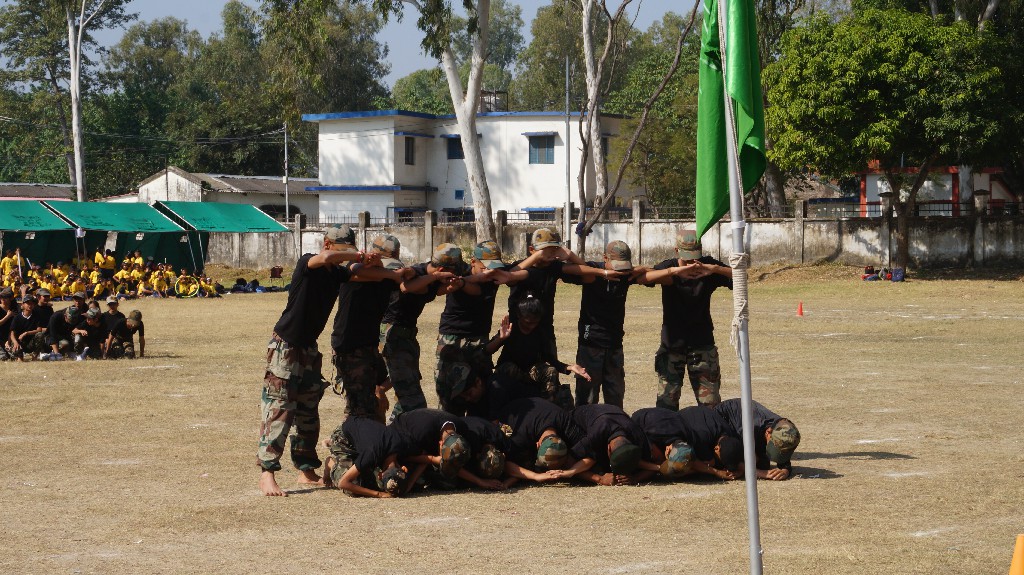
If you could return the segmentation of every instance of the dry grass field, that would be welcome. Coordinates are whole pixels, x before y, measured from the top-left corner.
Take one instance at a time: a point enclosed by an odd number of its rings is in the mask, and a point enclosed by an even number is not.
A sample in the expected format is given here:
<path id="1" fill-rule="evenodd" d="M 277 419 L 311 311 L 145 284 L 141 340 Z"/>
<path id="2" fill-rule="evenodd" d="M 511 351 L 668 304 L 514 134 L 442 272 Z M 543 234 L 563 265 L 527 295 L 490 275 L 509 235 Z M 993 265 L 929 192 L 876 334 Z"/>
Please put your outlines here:
<path id="1" fill-rule="evenodd" d="M 148 335 L 146 359 L 131 361 L 0 364 L 1 543 L 0 573 L 520 573 L 731 573 L 747 573 L 746 509 L 743 484 L 702 481 L 622 487 L 562 485 L 523 488 L 501 493 L 459 492 L 381 501 L 350 498 L 336 491 L 297 489 L 287 456 L 280 479 L 288 498 L 264 498 L 258 493 L 255 457 L 263 347 L 286 299 L 283 294 L 231 295 L 221 300 L 147 301 L 126 305 L 144 311 Z M 758 484 L 765 573 L 811 574 L 1006 573 L 1016 533 L 1024 533 L 1024 344 L 1024 284 L 1015 273 L 971 280 L 940 277 L 897 284 L 860 282 L 855 268 L 821 267 L 753 271 L 751 336 L 754 397 L 798 424 L 803 436 L 791 481 Z M 660 322 L 659 289 L 633 288 L 626 331 L 627 411 L 653 404 L 656 384 L 652 366 Z M 738 396 L 736 360 L 728 343 L 731 295 L 716 293 L 714 310 L 723 362 L 723 396 Z M 579 290 L 567 285 L 559 292 L 557 318 L 562 359 L 574 357 Z M 433 371 L 433 339 L 442 302 L 429 305 L 420 324 L 424 374 Z M 340 421 L 342 401 L 328 391 L 322 403 L 323 437 Z M 796 317 L 797 303 L 803 302 L 805 317 Z"/>

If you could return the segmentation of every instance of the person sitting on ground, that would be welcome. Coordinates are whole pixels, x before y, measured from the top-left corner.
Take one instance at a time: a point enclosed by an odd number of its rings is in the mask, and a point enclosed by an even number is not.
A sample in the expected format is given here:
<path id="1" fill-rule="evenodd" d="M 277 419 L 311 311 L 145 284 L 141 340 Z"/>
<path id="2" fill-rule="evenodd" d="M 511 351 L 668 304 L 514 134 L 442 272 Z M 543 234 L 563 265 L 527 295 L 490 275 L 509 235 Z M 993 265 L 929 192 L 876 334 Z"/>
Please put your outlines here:
<path id="1" fill-rule="evenodd" d="M 165 298 L 170 295 L 170 287 L 164 274 L 160 271 L 154 271 L 150 277 L 154 292 L 160 297 Z"/>
<path id="2" fill-rule="evenodd" d="M 542 397 L 570 410 L 573 405 L 571 392 L 567 385 L 558 383 L 558 374 L 575 374 L 589 382 L 590 377 L 584 368 L 575 364 L 570 365 L 562 362 L 552 353 L 552 348 L 544 332 L 538 329 L 545 316 L 544 304 L 536 297 L 528 295 L 517 306 L 518 319 L 514 324 L 508 315 L 504 317 L 499 332 L 487 345 L 487 351 L 491 353 L 502 350 L 496 363 L 495 374 L 515 383 L 517 388 L 509 391 L 508 399 L 523 397 Z"/>
<path id="3" fill-rule="evenodd" d="M 37 303 L 36 312 L 39 316 L 39 321 L 46 325 L 48 324 L 50 319 L 54 314 L 54 310 L 51 298 L 51 291 L 45 288 L 38 288 L 35 292 Z"/>
<path id="4" fill-rule="evenodd" d="M 149 281 L 144 278 L 139 280 L 136 290 L 138 297 L 162 297 L 162 295 L 157 292 Z"/>
<path id="5" fill-rule="evenodd" d="M 62 311 L 54 313 L 49 322 L 46 334 L 47 342 L 50 347 L 50 353 L 48 359 L 57 359 L 71 356 L 74 350 L 74 336 L 73 331 L 80 321 L 80 312 L 78 306 L 70 305 Z"/>
<path id="6" fill-rule="evenodd" d="M 105 352 L 104 357 L 113 359 L 126 358 L 132 359 L 136 358 L 133 335 L 137 333 L 139 341 L 138 358 L 144 357 L 145 345 L 144 326 L 141 312 L 133 309 L 126 318 L 119 320 L 110 327 L 107 339 L 104 346 Z M 110 316 L 109 312 L 103 316 Z"/>
<path id="7" fill-rule="evenodd" d="M 40 314 L 36 313 L 37 299 L 31 295 L 21 297 L 21 313 L 15 316 L 12 323 L 8 340 L 8 353 L 16 359 L 23 360 L 26 352 L 30 358 L 32 354 L 42 353 L 48 350 L 46 343 L 46 324 L 41 323 Z"/>
<path id="8" fill-rule="evenodd" d="M 100 311 L 95 308 L 91 308 L 86 312 L 84 317 L 72 332 L 75 337 L 75 350 L 78 359 L 102 359 L 105 355 L 105 344 L 108 334 L 107 329 L 102 319 Z"/>
<path id="9" fill-rule="evenodd" d="M 795 425 L 789 420 L 778 415 L 756 401 L 752 401 L 754 432 L 754 443 L 756 456 L 757 474 L 758 479 L 785 480 L 792 474 L 791 458 L 800 441 L 800 435 Z M 742 437 L 742 421 L 741 400 L 737 398 L 723 401 L 714 410 L 727 421 L 737 436 Z M 777 468 L 771 469 L 771 462 L 776 462 Z"/>
<path id="10" fill-rule="evenodd" d="M 412 486 L 407 469 L 399 465 L 398 456 L 400 436 L 382 423 L 372 418 L 355 416 L 347 418 L 323 444 L 331 451 L 324 464 L 324 482 L 327 487 L 335 487 L 351 495 L 378 498 L 398 497 L 407 492 Z M 418 478 L 427 464 L 419 464 L 413 475 Z"/>

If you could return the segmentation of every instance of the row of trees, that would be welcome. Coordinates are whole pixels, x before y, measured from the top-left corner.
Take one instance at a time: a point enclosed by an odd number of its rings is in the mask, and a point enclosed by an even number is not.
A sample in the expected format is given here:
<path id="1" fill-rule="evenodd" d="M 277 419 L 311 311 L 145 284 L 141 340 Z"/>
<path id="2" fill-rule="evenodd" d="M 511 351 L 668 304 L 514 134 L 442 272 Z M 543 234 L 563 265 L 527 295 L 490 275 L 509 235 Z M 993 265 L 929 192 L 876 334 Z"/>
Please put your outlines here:
<path id="1" fill-rule="evenodd" d="M 16 0 L 0 9 L 0 57 L 9 63 L 0 78 L 0 180 L 78 181 L 84 165 L 91 197 L 126 191 L 139 179 L 171 163 L 193 170 L 262 174 L 281 173 L 281 124 L 288 122 L 298 147 L 292 173 L 316 174 L 315 127 L 298 121 L 300 113 L 391 108 L 456 115 L 462 132 L 480 236 L 491 236 L 489 194 L 473 126 L 480 90 L 505 91 L 512 110 L 560 110 L 564 104 L 565 61 L 568 56 L 571 107 L 588 113 L 581 132 L 585 143 L 580 168 L 589 157 L 612 171 L 598 173 L 598 203 L 607 204 L 623 180 L 642 189 L 654 206 L 690 204 L 694 185 L 697 76 L 699 14 L 668 14 L 645 30 L 635 29 L 625 12 L 632 0 L 557 0 L 539 9 L 531 24 L 532 42 L 525 44 L 521 9 L 507 0 L 464 0 L 460 17 L 446 1 L 378 0 L 363 3 L 328 0 L 264 0 L 259 12 L 232 1 L 223 10 L 223 31 L 205 39 L 174 18 L 133 24 L 116 47 L 97 46 L 90 33 L 98 27 L 125 26 L 133 20 L 127 0 Z M 787 180 L 811 173 L 830 178 L 842 177 L 877 162 L 898 195 L 897 214 L 909 214 L 929 166 L 958 163 L 967 174 L 975 164 L 1005 168 L 1007 181 L 1018 190 L 1024 161 L 1024 90 L 1021 86 L 1024 0 L 855 0 L 850 7 L 805 0 L 756 0 L 770 165 L 749 203 L 763 214 L 782 215 Z M 401 18 L 408 7 L 415 14 L 425 52 L 437 58 L 439 67 L 415 72 L 398 80 L 390 92 L 385 85 L 387 49 L 375 37 L 387 18 Z M 80 45 L 81 119 L 85 155 L 73 156 L 74 107 L 68 93 L 76 37 Z M 606 164 L 600 144 L 600 112 L 627 115 L 623 137 L 615 139 Z"/>

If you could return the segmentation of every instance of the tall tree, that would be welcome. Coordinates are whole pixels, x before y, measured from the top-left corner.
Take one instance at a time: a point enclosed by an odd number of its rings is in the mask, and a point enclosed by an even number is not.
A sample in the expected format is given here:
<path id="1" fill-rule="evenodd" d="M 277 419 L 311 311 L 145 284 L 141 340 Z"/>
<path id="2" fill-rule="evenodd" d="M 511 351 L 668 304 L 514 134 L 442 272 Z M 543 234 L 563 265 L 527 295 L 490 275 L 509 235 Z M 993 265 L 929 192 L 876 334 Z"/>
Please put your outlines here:
<path id="1" fill-rule="evenodd" d="M 914 215 L 918 193 L 933 165 L 955 157 L 980 157 L 1000 135 L 1003 76 L 984 35 L 979 36 L 971 25 L 939 26 L 928 16 L 899 10 L 868 10 L 835 23 L 821 16 L 783 35 L 780 59 L 764 72 L 770 77 L 766 120 L 771 131 L 777 135 L 776 147 L 768 153 L 782 168 L 808 168 L 834 178 L 862 170 L 876 161 L 893 193 L 893 205 L 896 216 L 897 266 L 908 265 L 910 218 Z M 970 150 L 959 149 L 959 142 L 973 142 Z M 913 171 L 903 170 L 904 165 L 915 166 Z"/>
<path id="2" fill-rule="evenodd" d="M 573 107 L 579 106 L 585 89 L 583 70 L 581 35 L 577 33 L 581 25 L 580 11 L 568 0 L 553 0 L 551 4 L 539 8 L 531 24 L 532 41 L 522 52 L 516 64 L 516 75 L 511 96 L 511 107 L 516 110 L 542 111 L 547 110 L 560 110 L 564 108 L 565 59 L 568 54 L 570 61 L 570 89 Z"/>
<path id="3" fill-rule="evenodd" d="M 397 80 L 392 91 L 394 106 L 398 109 L 439 115 L 450 114 L 454 113 L 447 82 L 443 71 L 439 68 L 417 70 Z"/>

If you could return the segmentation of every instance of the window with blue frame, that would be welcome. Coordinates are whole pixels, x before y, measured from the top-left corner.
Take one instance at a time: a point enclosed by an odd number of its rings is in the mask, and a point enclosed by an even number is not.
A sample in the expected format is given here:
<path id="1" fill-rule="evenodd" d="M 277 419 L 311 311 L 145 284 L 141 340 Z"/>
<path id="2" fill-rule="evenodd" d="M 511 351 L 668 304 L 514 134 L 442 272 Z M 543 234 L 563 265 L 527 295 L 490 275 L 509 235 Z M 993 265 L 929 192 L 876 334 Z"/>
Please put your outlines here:
<path id="1" fill-rule="evenodd" d="M 447 158 L 451 160 L 465 159 L 463 147 L 459 138 L 447 138 Z"/>
<path id="2" fill-rule="evenodd" d="M 555 137 L 550 134 L 545 136 L 529 136 L 529 164 L 554 164 L 554 143 Z"/>
<path id="3" fill-rule="evenodd" d="M 465 190 L 463 189 L 455 189 L 454 192 L 454 199 L 459 200 L 464 200 L 465 198 Z"/>

